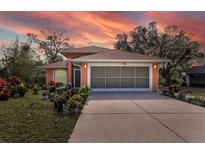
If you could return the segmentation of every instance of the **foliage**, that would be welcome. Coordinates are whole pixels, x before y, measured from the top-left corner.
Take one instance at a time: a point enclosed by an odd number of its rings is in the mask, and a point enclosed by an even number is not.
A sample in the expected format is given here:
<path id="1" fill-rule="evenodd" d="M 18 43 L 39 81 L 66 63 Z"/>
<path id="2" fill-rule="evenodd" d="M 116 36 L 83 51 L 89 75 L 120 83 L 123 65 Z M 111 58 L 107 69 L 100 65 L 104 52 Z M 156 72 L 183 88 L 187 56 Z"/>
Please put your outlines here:
<path id="1" fill-rule="evenodd" d="M 81 93 L 87 93 L 89 89 L 87 86 L 83 85 L 82 88 L 81 86 L 78 92 Z"/>
<path id="2" fill-rule="evenodd" d="M 166 79 L 166 85 L 168 86 L 172 84 L 171 81 L 174 75 L 178 74 L 182 72 L 186 72 L 196 60 L 203 57 L 203 55 L 199 48 L 200 48 L 200 44 L 192 39 L 192 35 L 179 29 L 176 25 L 169 25 L 165 28 L 163 32 L 158 29 L 156 22 L 151 22 L 148 27 L 138 26 L 128 34 L 124 33 L 120 34 L 117 34 L 116 38 L 115 49 L 123 50 L 136 53 L 149 55 L 154 56 L 158 56 L 162 58 L 168 59 L 171 61 L 165 64 L 160 68 L 160 72 L 162 76 Z"/>
<path id="3" fill-rule="evenodd" d="M 15 42 L 10 44 L 9 47 L 3 47 L 3 54 L 2 63 L 4 67 L 4 72 L 3 77 L 7 79 L 11 76 L 14 75 L 18 76 L 18 77 L 26 83 L 31 83 L 33 82 L 36 75 L 37 75 L 38 69 L 36 66 L 37 61 L 40 60 L 37 58 L 39 58 L 35 52 L 31 47 L 29 43 L 23 43 L 16 40 Z"/>
<path id="4" fill-rule="evenodd" d="M 64 36 L 66 33 L 66 31 L 62 29 L 54 28 L 49 28 L 48 30 L 44 31 L 45 30 L 40 31 L 41 35 L 42 36 L 40 36 L 36 34 L 28 33 L 27 36 L 31 39 L 29 40 L 33 41 L 33 42 L 38 44 L 40 50 L 41 50 L 44 52 L 45 60 L 46 63 L 53 63 L 62 60 L 62 56 L 60 54 L 63 50 L 67 49 L 70 47 L 68 43 L 69 39 L 69 38 Z"/>

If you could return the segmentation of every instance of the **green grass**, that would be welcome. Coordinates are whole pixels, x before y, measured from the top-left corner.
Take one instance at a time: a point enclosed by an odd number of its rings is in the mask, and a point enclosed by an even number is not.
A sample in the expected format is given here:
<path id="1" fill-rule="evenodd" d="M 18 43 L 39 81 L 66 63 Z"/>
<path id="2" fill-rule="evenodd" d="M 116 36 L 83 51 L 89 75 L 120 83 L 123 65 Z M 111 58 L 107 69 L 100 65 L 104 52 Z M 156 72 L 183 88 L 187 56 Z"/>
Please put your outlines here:
<path id="1" fill-rule="evenodd" d="M 77 118 L 68 114 L 67 108 L 65 105 L 64 111 L 65 111 L 63 116 L 57 115 L 53 110 L 53 105 L 50 101 L 41 100 L 41 95 L 34 95 L 29 91 L 24 97 L 15 99 L 11 98 L 7 101 L 0 101 L 0 142 L 40 142 L 52 143 L 53 142 L 57 143 L 58 142 L 68 142 L 68 138 L 69 138 L 77 121 Z"/>
<path id="2" fill-rule="evenodd" d="M 181 90 L 185 92 L 190 89 L 192 90 L 192 94 L 197 97 L 203 96 L 204 98 L 205 96 L 205 88 L 201 88 L 193 87 L 189 88 L 188 87 L 184 88 Z"/>

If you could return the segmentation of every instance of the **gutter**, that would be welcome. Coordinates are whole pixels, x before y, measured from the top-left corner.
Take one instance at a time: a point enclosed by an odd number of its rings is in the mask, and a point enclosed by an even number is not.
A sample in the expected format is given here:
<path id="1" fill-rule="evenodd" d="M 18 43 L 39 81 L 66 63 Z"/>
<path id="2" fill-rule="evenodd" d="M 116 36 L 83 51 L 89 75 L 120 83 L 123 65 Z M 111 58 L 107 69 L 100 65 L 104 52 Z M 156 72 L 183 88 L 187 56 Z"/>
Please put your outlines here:
<path id="1" fill-rule="evenodd" d="M 140 59 L 137 60 L 133 59 L 134 60 L 128 59 L 81 59 L 75 58 L 77 59 L 69 59 L 70 61 L 75 62 L 170 62 L 170 60 L 166 59 L 161 60 L 157 60 L 143 59 L 144 60 Z"/>

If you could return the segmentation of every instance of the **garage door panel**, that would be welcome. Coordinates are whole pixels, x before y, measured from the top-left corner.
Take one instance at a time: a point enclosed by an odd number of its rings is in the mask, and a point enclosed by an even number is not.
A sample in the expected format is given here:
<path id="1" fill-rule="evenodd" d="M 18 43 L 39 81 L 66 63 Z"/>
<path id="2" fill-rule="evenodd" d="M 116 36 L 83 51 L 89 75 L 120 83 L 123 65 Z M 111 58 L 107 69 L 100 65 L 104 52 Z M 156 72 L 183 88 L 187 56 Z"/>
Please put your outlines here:
<path id="1" fill-rule="evenodd" d="M 91 67 L 91 77 L 105 77 L 105 67 Z"/>
<path id="2" fill-rule="evenodd" d="M 122 78 L 121 81 L 121 88 L 134 88 L 134 78 Z"/>
<path id="3" fill-rule="evenodd" d="M 119 78 L 106 78 L 106 88 L 120 88 L 120 82 Z"/>
<path id="4" fill-rule="evenodd" d="M 147 67 L 135 67 L 135 77 L 148 77 L 149 75 L 149 68 Z"/>
<path id="5" fill-rule="evenodd" d="M 149 88 L 149 78 L 135 78 L 135 88 Z"/>
<path id="6" fill-rule="evenodd" d="M 121 77 L 134 77 L 134 67 L 121 67 Z"/>
<path id="7" fill-rule="evenodd" d="M 106 67 L 106 77 L 120 77 L 120 67 Z"/>
<path id="8" fill-rule="evenodd" d="M 91 88 L 105 88 L 105 78 L 91 78 Z"/>

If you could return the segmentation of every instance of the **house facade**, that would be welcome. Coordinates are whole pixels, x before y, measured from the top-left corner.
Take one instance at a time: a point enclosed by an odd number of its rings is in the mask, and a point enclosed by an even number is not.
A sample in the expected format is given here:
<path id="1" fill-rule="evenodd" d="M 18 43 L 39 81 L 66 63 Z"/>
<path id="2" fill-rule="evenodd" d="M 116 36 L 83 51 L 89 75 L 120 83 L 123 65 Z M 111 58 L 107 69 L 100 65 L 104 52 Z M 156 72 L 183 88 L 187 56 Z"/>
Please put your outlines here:
<path id="1" fill-rule="evenodd" d="M 93 46 L 89 46 L 87 47 L 77 48 L 68 50 L 61 53 L 67 58 L 67 60 L 45 65 L 47 82 L 53 80 L 65 83 L 70 83 L 74 87 L 79 87 L 83 85 L 87 85 L 91 90 L 96 91 L 158 91 L 158 67 L 160 63 L 164 62 L 168 62 L 168 60 L 153 56 L 149 56 L 111 49 Z"/>
<path id="2" fill-rule="evenodd" d="M 187 76 L 186 81 L 187 81 L 187 85 L 193 87 L 205 87 L 205 66 L 194 66 L 189 70 L 191 71 L 187 72 Z"/>

